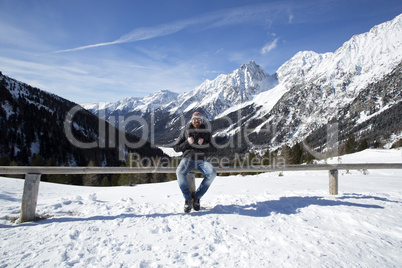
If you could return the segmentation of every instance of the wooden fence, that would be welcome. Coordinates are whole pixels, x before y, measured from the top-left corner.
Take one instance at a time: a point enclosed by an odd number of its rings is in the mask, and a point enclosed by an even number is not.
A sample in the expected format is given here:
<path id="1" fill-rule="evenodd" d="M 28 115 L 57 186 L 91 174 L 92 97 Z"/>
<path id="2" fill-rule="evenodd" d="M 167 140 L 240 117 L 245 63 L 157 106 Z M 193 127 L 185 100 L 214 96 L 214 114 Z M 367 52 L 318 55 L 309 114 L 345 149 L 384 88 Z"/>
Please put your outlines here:
<path id="1" fill-rule="evenodd" d="M 145 168 L 129 167 L 24 167 L 18 166 L 10 167 L 0 166 L 0 174 L 9 175 L 16 175 L 25 174 L 25 180 L 22 201 L 20 216 L 20 223 L 34 220 L 35 216 L 39 187 L 40 178 L 42 174 L 117 174 L 140 173 L 176 173 L 176 167 L 149 167 Z M 273 166 L 265 167 L 217 167 L 216 170 L 219 173 L 238 173 L 273 172 L 296 171 L 308 171 L 327 170 L 329 174 L 329 195 L 338 195 L 338 170 L 357 170 L 380 169 L 402 169 L 402 163 L 389 163 L 385 164 L 379 163 L 375 164 L 339 164 L 331 165 L 327 164 L 307 165 L 286 165 L 278 167 Z M 191 173 L 188 177 L 190 187 L 190 191 L 195 191 L 194 173 Z"/>

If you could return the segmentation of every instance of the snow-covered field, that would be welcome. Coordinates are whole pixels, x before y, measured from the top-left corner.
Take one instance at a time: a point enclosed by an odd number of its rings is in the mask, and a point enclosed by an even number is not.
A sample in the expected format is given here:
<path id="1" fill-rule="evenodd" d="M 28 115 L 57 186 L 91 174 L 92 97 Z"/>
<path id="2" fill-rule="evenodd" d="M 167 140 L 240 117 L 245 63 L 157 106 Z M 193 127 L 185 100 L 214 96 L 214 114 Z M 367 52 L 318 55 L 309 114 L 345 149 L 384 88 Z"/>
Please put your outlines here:
<path id="1" fill-rule="evenodd" d="M 402 170 L 370 170 L 366 175 L 359 171 L 339 171 L 339 196 L 328 195 L 328 172 L 284 172 L 283 176 L 273 173 L 250 176 L 217 177 L 210 190 L 201 201 L 202 211 L 183 214 L 183 200 L 176 181 L 165 183 L 142 185 L 131 187 L 83 187 L 53 184 L 41 182 L 38 201 L 37 213 L 41 215 L 50 214 L 53 218 L 18 225 L 6 220 L 6 216 L 19 215 L 23 185 L 23 180 L 0 177 L 0 267 L 236 267 L 402 267 Z M 342 163 L 371 162 L 402 162 L 402 152 L 398 150 L 367 150 L 359 153 L 342 157 Z"/>

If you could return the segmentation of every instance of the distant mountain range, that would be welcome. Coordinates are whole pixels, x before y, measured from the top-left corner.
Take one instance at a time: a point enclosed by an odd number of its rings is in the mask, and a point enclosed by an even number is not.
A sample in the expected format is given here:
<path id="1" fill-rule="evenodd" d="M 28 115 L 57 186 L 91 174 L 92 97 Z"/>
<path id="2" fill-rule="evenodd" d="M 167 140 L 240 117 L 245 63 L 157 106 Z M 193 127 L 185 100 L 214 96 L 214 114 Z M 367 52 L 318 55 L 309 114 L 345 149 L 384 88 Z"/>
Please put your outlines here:
<path id="1" fill-rule="evenodd" d="M 358 140 L 367 139 L 370 143 L 384 141 L 394 135 L 400 136 L 402 132 L 401 81 L 402 45 L 402 14 L 391 21 L 375 26 L 368 32 L 354 36 L 333 53 L 320 54 L 310 51 L 303 51 L 298 53 L 279 68 L 275 74 L 269 75 L 256 63 L 252 61 L 227 75 L 221 74 L 213 81 L 207 80 L 199 86 L 186 93 L 178 94 L 168 91 L 161 91 L 144 98 L 128 98 L 118 102 L 99 105 L 85 105 L 86 109 L 128 132 L 140 136 L 147 132 L 147 138 L 160 145 L 171 146 L 194 111 L 202 111 L 214 130 L 216 138 L 222 143 L 232 144 L 231 148 L 221 153 L 246 152 L 251 149 L 276 149 L 286 144 L 290 145 L 300 142 L 308 143 L 312 148 L 326 149 L 327 139 L 327 125 L 336 126 L 338 145 L 346 139 L 350 134 L 354 134 Z M 121 121 L 130 116 L 134 118 L 131 122 L 125 122 L 122 126 Z"/>

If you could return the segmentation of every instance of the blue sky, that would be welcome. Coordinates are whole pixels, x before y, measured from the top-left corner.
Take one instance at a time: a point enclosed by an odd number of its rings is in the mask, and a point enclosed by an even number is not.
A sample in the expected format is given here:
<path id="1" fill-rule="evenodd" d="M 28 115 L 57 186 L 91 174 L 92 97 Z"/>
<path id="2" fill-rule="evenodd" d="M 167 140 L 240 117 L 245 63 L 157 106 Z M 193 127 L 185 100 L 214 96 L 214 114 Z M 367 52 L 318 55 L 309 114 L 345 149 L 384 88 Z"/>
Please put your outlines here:
<path id="1" fill-rule="evenodd" d="M 166 89 L 179 93 L 190 91 L 207 79 L 212 80 L 220 74 L 227 74 L 253 59 L 270 74 L 274 74 L 277 69 L 299 51 L 310 50 L 320 53 L 333 52 L 354 35 L 368 31 L 375 25 L 391 20 L 402 12 L 402 1 L 398 0 L 322 0 L 288 1 L 202 0 L 141 1 L 115 0 L 0 0 L 0 71 L 4 74 L 31 85 L 78 103 L 91 103 L 115 101 L 128 97 L 142 97 Z"/>

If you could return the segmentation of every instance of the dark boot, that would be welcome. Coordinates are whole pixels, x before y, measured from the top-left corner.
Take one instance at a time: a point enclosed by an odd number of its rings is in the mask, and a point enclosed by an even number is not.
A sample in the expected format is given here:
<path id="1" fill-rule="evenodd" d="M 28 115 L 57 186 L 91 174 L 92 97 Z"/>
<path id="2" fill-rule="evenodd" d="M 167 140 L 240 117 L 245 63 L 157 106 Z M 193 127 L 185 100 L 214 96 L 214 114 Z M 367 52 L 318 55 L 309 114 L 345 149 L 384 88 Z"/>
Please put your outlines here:
<path id="1" fill-rule="evenodd" d="M 191 205 L 191 201 L 193 200 L 186 200 L 185 203 L 184 208 L 184 212 L 186 213 L 190 213 L 191 209 L 192 209 Z"/>
<path id="2" fill-rule="evenodd" d="M 199 211 L 200 209 L 200 199 L 195 197 L 193 194 L 193 207 L 195 211 Z"/>

